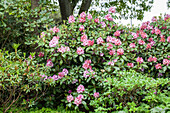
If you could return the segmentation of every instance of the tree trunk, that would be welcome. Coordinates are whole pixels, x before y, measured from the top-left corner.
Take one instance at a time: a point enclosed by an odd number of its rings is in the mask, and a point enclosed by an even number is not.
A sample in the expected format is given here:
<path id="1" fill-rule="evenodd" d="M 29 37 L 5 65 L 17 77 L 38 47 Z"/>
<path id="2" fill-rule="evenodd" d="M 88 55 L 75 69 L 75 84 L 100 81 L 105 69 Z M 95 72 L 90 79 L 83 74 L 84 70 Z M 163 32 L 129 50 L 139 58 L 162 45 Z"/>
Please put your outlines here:
<path id="1" fill-rule="evenodd" d="M 81 14 L 81 13 L 86 11 L 87 12 L 91 4 L 92 0 L 83 0 L 82 5 L 81 3 L 81 7 L 79 11 L 79 14 Z"/>
<path id="2" fill-rule="evenodd" d="M 31 9 L 33 9 L 39 6 L 39 0 L 31 0 Z"/>
<path id="3" fill-rule="evenodd" d="M 59 0 L 60 12 L 61 12 L 62 20 L 67 20 L 68 17 L 73 14 L 72 4 L 68 1 L 70 0 Z"/>

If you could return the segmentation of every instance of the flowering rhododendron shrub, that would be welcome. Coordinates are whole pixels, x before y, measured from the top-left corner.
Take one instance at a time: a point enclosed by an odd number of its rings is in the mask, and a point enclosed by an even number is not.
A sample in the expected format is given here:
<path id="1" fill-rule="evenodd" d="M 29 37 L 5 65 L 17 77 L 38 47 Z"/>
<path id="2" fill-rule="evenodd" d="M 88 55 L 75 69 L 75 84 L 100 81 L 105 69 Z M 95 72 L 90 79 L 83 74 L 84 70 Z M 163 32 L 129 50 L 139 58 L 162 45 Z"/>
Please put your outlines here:
<path id="1" fill-rule="evenodd" d="M 104 81 L 108 77 L 113 77 L 120 71 L 132 69 L 136 71 L 144 74 L 148 73 L 148 76 L 156 78 L 159 77 L 169 77 L 170 73 L 170 66 L 169 62 L 170 58 L 170 53 L 169 49 L 170 45 L 169 40 L 169 36 L 168 19 L 164 20 L 162 17 L 153 22 L 144 22 L 141 27 L 137 28 L 130 29 L 125 27 L 121 25 L 118 25 L 113 21 L 117 18 L 114 13 L 115 12 L 114 8 L 110 8 L 109 11 L 100 16 L 103 17 L 94 17 L 94 15 L 88 14 L 84 12 L 77 17 L 75 17 L 72 14 L 64 24 L 54 28 L 48 29 L 43 32 L 43 37 L 41 36 L 35 41 L 40 49 L 39 57 L 37 59 L 40 63 L 44 63 L 47 67 L 51 69 L 50 75 L 46 76 L 45 80 L 49 79 L 55 81 L 56 85 L 55 89 L 61 89 L 58 91 L 54 91 L 56 96 L 53 97 L 56 97 L 61 94 L 65 97 L 62 101 L 66 103 L 68 107 L 77 109 L 81 109 L 85 108 L 87 111 L 91 107 L 89 103 L 93 100 L 98 99 L 104 93 L 104 89 L 103 84 L 108 81 Z M 67 74 L 62 70 L 64 69 L 66 70 Z M 71 89 L 72 92 L 68 93 Z"/>

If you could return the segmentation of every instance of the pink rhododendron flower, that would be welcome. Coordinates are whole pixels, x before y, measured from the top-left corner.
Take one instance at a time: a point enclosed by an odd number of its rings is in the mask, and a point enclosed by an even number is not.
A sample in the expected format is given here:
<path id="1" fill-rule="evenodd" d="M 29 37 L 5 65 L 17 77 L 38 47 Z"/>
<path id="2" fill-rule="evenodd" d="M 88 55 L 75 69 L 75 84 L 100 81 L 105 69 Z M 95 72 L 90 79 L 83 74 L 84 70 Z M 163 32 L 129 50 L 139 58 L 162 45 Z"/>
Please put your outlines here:
<path id="1" fill-rule="evenodd" d="M 154 58 L 153 56 L 152 61 L 157 62 L 157 58 L 155 56 Z"/>
<path id="2" fill-rule="evenodd" d="M 58 74 L 58 78 L 61 79 L 65 76 L 65 72 L 59 72 Z"/>
<path id="3" fill-rule="evenodd" d="M 102 26 L 102 28 L 105 28 L 106 26 L 105 22 L 100 22 Z"/>
<path id="4" fill-rule="evenodd" d="M 45 56 L 44 55 L 43 51 L 42 53 L 41 51 L 38 56 L 41 57 Z"/>
<path id="5" fill-rule="evenodd" d="M 79 29 L 79 31 L 83 31 L 85 29 L 83 25 L 81 25 Z"/>
<path id="6" fill-rule="evenodd" d="M 116 51 L 114 50 L 110 50 L 109 54 L 111 55 L 115 55 Z"/>
<path id="7" fill-rule="evenodd" d="M 151 58 L 150 56 L 148 59 L 148 62 L 152 62 L 153 60 L 152 56 Z"/>
<path id="8" fill-rule="evenodd" d="M 138 35 L 137 34 L 132 32 L 131 35 L 132 33 L 133 38 L 131 39 L 137 39 Z"/>
<path id="9" fill-rule="evenodd" d="M 59 32 L 59 28 L 57 28 L 56 25 L 53 29 L 53 33 L 55 33 Z"/>
<path id="10" fill-rule="evenodd" d="M 116 62 L 110 61 L 109 60 L 108 65 L 114 66 L 114 63 Z"/>
<path id="11" fill-rule="evenodd" d="M 70 48 L 69 47 L 65 47 L 61 46 L 62 47 L 58 48 L 57 52 L 59 52 L 63 53 L 67 51 L 70 51 Z"/>
<path id="12" fill-rule="evenodd" d="M 132 43 L 128 46 L 131 48 L 135 48 L 136 47 L 135 43 Z"/>
<path id="13" fill-rule="evenodd" d="M 68 18 L 69 23 L 74 23 L 75 21 L 75 19 L 73 15 L 69 16 L 69 20 Z"/>
<path id="14" fill-rule="evenodd" d="M 51 60 L 51 58 L 47 60 L 47 62 L 46 66 L 53 67 L 53 62 Z"/>
<path id="15" fill-rule="evenodd" d="M 31 60 L 36 57 L 35 56 L 34 54 L 33 58 L 30 54 L 29 57 Z"/>
<path id="16" fill-rule="evenodd" d="M 151 42 L 153 41 L 153 38 L 149 38 L 148 41 Z"/>
<path id="17" fill-rule="evenodd" d="M 115 45 L 119 45 L 118 46 L 122 44 L 121 40 L 119 39 L 117 39 L 114 41 Z"/>
<path id="18" fill-rule="evenodd" d="M 72 84 L 74 84 L 78 82 L 78 80 L 76 78 L 73 82 L 72 80 Z"/>
<path id="19" fill-rule="evenodd" d="M 140 33 L 142 38 L 144 39 L 147 38 L 147 34 L 145 32 L 141 31 Z"/>
<path id="20" fill-rule="evenodd" d="M 87 44 L 88 46 L 92 46 L 94 44 L 94 39 L 91 41 L 91 40 L 87 40 Z M 83 42 L 84 43 L 84 42 Z M 84 44 L 83 45 L 84 45 Z"/>
<path id="21" fill-rule="evenodd" d="M 84 33 L 81 37 L 81 42 L 83 42 L 87 40 L 87 35 L 85 34 Z"/>
<path id="22" fill-rule="evenodd" d="M 152 22 L 156 22 L 157 20 L 158 19 L 154 16 L 153 18 L 152 16 Z"/>
<path id="23" fill-rule="evenodd" d="M 168 36 L 167 40 L 170 44 L 170 36 Z"/>
<path id="24" fill-rule="evenodd" d="M 69 74 L 68 73 L 68 70 L 64 68 L 62 71 L 64 74 L 65 75 Z"/>
<path id="25" fill-rule="evenodd" d="M 107 42 L 111 42 L 112 37 L 111 36 L 107 36 L 106 40 Z"/>
<path id="26" fill-rule="evenodd" d="M 87 13 L 83 12 L 80 14 L 80 18 L 86 18 L 86 14 Z"/>
<path id="27" fill-rule="evenodd" d="M 77 92 L 80 93 L 84 92 L 85 90 L 84 86 L 83 85 L 79 85 L 77 88 Z"/>
<path id="28" fill-rule="evenodd" d="M 82 102 L 82 99 L 81 99 L 77 97 L 76 97 L 74 101 L 74 105 L 75 103 L 78 107 Z"/>
<path id="29" fill-rule="evenodd" d="M 99 23 L 99 18 L 97 18 L 95 19 L 94 20 L 95 23 Z"/>
<path id="30" fill-rule="evenodd" d="M 96 92 L 92 95 L 96 98 L 100 97 L 99 96 L 99 92 Z"/>
<path id="31" fill-rule="evenodd" d="M 87 46 L 88 45 L 89 47 L 89 41 L 88 40 L 84 40 L 83 42 L 83 46 Z"/>
<path id="32" fill-rule="evenodd" d="M 141 57 L 139 57 L 135 60 L 141 64 L 142 62 L 143 64 L 143 58 Z"/>
<path id="33" fill-rule="evenodd" d="M 100 56 L 103 56 L 104 54 L 105 53 L 100 53 Z"/>
<path id="34" fill-rule="evenodd" d="M 161 31 L 157 28 L 156 27 L 155 32 L 156 35 L 161 34 Z"/>
<path id="35" fill-rule="evenodd" d="M 87 73 L 89 73 L 86 69 L 86 72 L 85 70 L 83 76 L 86 78 L 91 76 Z"/>
<path id="36" fill-rule="evenodd" d="M 113 19 L 111 15 L 109 14 L 108 13 L 105 17 L 105 19 L 109 21 L 113 21 Z"/>
<path id="37" fill-rule="evenodd" d="M 87 63 L 83 63 L 83 66 L 82 67 L 87 70 L 88 69 L 90 65 Z"/>
<path id="38" fill-rule="evenodd" d="M 166 14 L 164 17 L 164 19 L 165 21 L 169 19 L 170 18 L 170 14 Z"/>
<path id="39" fill-rule="evenodd" d="M 45 32 L 42 32 L 40 36 L 40 38 L 44 37 L 45 36 Z"/>
<path id="40" fill-rule="evenodd" d="M 126 65 L 132 68 L 134 65 L 134 63 L 129 63 Z"/>
<path id="41" fill-rule="evenodd" d="M 77 96 L 77 98 L 82 99 L 84 99 L 84 96 L 81 94 Z"/>
<path id="42" fill-rule="evenodd" d="M 53 75 L 52 79 L 56 81 L 57 80 L 59 79 L 57 75 Z"/>
<path id="43" fill-rule="evenodd" d="M 108 45 L 107 49 L 109 50 L 113 48 L 113 45 L 109 43 L 107 43 L 107 47 Z"/>
<path id="44" fill-rule="evenodd" d="M 118 37 L 119 35 L 120 37 L 120 31 L 116 31 L 114 34 L 114 36 Z"/>
<path id="45" fill-rule="evenodd" d="M 166 59 L 163 59 L 163 64 L 168 66 L 170 64 L 170 60 Z"/>
<path id="46" fill-rule="evenodd" d="M 67 96 L 67 101 L 70 102 L 74 100 L 73 96 L 71 94 Z"/>
<path id="47" fill-rule="evenodd" d="M 90 14 L 89 13 L 87 17 L 89 20 L 92 19 L 92 15 Z"/>
<path id="48" fill-rule="evenodd" d="M 80 54 L 84 54 L 84 49 L 80 47 L 78 47 L 77 50 L 77 54 L 82 55 Z"/>
<path id="49" fill-rule="evenodd" d="M 85 18 L 79 18 L 79 22 L 83 23 L 87 20 Z"/>
<path id="50" fill-rule="evenodd" d="M 49 42 L 49 46 L 52 47 L 57 47 L 55 46 L 59 43 L 58 42 L 59 37 L 54 36 L 52 40 Z"/>
<path id="51" fill-rule="evenodd" d="M 122 48 L 118 48 L 120 49 L 117 49 L 117 55 L 123 55 L 124 54 L 124 50 Z"/>
<path id="52" fill-rule="evenodd" d="M 155 68 L 158 69 L 162 69 L 161 63 L 159 63 L 155 65 Z"/>
<path id="53" fill-rule="evenodd" d="M 155 33 L 155 29 L 152 29 L 151 33 L 154 34 Z"/>
<path id="54" fill-rule="evenodd" d="M 103 44 L 104 42 L 104 41 L 100 36 L 97 40 L 97 44 Z"/>
<path id="55" fill-rule="evenodd" d="M 165 42 L 165 39 L 163 35 L 159 36 L 162 38 L 158 41 L 162 42 Z"/>
<path id="56" fill-rule="evenodd" d="M 146 49 L 151 49 L 152 45 L 149 43 L 145 46 L 147 46 Z"/>
<path id="57" fill-rule="evenodd" d="M 143 40 L 139 39 L 138 42 L 140 45 L 144 45 L 145 43 Z"/>
<path id="58" fill-rule="evenodd" d="M 108 11 L 108 12 L 113 13 L 115 13 L 115 8 L 114 7 L 110 7 Z"/>

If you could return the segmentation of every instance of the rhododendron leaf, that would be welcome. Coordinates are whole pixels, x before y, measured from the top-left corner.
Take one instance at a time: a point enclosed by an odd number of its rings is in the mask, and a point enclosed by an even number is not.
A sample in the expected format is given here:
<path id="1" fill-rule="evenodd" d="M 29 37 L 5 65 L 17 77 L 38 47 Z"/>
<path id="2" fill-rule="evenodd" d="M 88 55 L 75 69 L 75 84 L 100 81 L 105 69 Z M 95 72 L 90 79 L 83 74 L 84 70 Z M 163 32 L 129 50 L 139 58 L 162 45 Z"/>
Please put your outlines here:
<path id="1" fill-rule="evenodd" d="M 79 56 L 79 59 L 82 63 L 83 61 L 83 57 L 81 56 Z"/>
<path id="2" fill-rule="evenodd" d="M 64 64 L 63 63 L 63 60 L 60 60 L 60 65 Z"/>
<path id="3" fill-rule="evenodd" d="M 87 111 L 88 110 L 90 109 L 88 108 L 87 105 L 85 101 L 82 101 L 82 103 Z"/>
<path id="4" fill-rule="evenodd" d="M 167 68 L 165 65 L 162 69 L 163 69 L 163 72 L 166 72 Z"/>

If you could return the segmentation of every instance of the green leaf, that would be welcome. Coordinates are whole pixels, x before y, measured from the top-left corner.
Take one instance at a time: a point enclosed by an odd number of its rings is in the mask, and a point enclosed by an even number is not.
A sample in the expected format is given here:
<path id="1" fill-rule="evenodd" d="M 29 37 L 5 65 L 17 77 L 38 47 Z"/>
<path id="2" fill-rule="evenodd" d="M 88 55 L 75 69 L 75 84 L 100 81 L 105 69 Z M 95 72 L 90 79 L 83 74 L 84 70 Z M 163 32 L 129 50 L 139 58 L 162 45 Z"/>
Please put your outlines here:
<path id="1" fill-rule="evenodd" d="M 79 59 L 82 63 L 83 61 L 83 57 L 81 56 L 79 56 Z"/>

